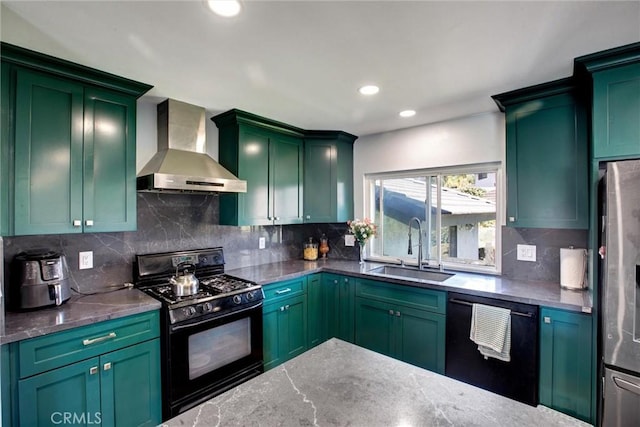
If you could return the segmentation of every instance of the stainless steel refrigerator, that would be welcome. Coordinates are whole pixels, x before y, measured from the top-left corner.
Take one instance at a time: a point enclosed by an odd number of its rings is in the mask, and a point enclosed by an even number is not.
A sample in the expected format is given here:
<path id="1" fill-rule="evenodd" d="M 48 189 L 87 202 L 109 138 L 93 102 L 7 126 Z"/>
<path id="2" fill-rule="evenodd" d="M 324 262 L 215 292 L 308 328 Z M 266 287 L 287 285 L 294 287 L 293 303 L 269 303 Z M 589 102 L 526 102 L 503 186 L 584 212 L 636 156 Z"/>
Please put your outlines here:
<path id="1" fill-rule="evenodd" d="M 604 198 L 603 244 L 605 253 L 602 275 L 602 311 L 601 326 L 604 383 L 602 427 L 620 426 L 640 426 L 640 160 L 609 162 L 606 167 Z"/>

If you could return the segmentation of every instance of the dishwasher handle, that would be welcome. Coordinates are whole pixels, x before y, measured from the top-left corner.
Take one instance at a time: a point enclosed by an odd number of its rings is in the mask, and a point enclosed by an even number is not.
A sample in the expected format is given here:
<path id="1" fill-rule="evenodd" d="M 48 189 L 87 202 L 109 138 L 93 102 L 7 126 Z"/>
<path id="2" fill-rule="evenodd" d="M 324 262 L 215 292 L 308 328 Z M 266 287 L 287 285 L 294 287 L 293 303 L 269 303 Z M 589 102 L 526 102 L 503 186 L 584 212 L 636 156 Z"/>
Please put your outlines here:
<path id="1" fill-rule="evenodd" d="M 474 303 L 473 303 L 455 298 L 448 300 L 452 303 L 469 306 L 473 306 Z M 517 315 L 519 316 L 531 318 L 534 315 L 531 313 L 524 313 L 516 311 L 511 311 L 511 314 Z"/>

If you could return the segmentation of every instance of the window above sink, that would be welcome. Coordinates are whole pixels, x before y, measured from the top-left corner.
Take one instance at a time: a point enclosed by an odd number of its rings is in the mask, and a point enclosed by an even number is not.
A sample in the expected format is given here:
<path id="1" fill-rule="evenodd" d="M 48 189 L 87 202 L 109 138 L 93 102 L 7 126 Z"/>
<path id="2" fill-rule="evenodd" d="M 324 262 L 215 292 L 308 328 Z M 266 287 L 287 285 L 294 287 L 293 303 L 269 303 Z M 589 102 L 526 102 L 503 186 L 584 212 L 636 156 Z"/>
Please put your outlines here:
<path id="1" fill-rule="evenodd" d="M 423 266 L 444 267 L 448 269 L 499 274 L 500 268 L 501 180 L 501 168 L 499 163 L 374 174 L 365 175 L 365 216 L 371 217 L 378 227 L 378 233 L 367 246 L 367 259 L 374 261 L 395 262 L 417 265 L 418 253 L 418 242 L 422 240 Z M 418 225 L 415 217 L 420 221 L 422 239 L 418 237 Z"/>

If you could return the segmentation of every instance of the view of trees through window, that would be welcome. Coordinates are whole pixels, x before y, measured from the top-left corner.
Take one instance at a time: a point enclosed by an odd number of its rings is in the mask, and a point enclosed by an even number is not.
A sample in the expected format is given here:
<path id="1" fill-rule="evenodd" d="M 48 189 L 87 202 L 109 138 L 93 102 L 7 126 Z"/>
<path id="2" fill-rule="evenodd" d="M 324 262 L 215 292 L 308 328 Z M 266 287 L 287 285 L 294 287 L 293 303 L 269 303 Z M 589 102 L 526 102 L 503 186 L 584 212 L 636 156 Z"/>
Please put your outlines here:
<path id="1" fill-rule="evenodd" d="M 386 176 L 382 178 L 371 178 L 369 182 L 372 202 L 371 211 L 379 228 L 370 250 L 372 257 L 402 259 L 408 262 L 417 261 L 419 237 L 416 218 L 420 220 L 423 234 L 423 259 L 434 265 L 466 264 L 496 270 L 496 241 L 498 233 L 496 222 L 496 192 L 497 170 L 488 170 L 474 173 L 442 173 L 400 177 Z M 409 254 L 409 234 L 411 234 L 411 254 Z"/>

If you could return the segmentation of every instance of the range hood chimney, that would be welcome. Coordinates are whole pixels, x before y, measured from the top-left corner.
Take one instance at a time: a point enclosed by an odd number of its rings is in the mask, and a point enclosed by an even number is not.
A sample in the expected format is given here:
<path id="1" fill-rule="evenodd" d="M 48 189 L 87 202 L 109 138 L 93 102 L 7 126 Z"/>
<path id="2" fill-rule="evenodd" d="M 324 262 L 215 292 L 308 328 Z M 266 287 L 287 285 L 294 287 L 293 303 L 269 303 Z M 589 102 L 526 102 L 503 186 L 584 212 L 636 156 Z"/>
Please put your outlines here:
<path id="1" fill-rule="evenodd" d="M 137 190 L 149 192 L 169 192 L 173 193 L 194 192 L 246 192 L 247 185 L 245 181 L 239 179 L 206 154 L 205 108 L 170 99 L 168 99 L 157 105 L 157 121 L 158 151 L 141 170 L 137 177 Z"/>

